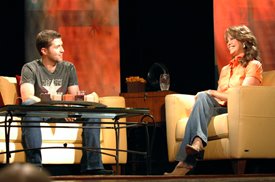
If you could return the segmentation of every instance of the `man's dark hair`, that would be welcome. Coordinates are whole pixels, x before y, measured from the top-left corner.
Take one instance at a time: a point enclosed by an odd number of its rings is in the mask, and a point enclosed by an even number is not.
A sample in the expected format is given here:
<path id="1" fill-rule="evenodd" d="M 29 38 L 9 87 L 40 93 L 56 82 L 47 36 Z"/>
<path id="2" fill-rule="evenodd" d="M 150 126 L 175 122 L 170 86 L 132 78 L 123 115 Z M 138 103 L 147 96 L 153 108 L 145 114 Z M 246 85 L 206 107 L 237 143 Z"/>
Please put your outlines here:
<path id="1" fill-rule="evenodd" d="M 44 30 L 39 33 L 38 34 L 36 38 L 36 47 L 40 55 L 42 55 L 41 49 L 43 48 L 47 48 L 51 46 L 51 42 L 55 39 L 57 38 L 61 38 L 61 34 L 53 30 Z"/>

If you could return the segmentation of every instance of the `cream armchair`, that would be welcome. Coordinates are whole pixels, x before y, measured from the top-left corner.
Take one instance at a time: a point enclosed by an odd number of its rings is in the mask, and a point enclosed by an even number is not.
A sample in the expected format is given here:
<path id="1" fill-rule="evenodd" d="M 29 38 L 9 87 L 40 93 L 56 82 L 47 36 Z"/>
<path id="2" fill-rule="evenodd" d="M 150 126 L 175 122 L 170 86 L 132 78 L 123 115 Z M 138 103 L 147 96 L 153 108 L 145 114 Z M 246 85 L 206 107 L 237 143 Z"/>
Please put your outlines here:
<path id="1" fill-rule="evenodd" d="M 232 160 L 235 173 L 242 174 L 245 169 L 246 159 L 261 158 L 275 158 L 275 143 L 273 138 L 275 130 L 275 71 L 263 72 L 263 77 L 264 77 L 262 86 L 251 86 L 235 88 L 232 88 L 229 93 L 228 104 L 228 113 L 219 115 L 212 118 L 208 127 L 208 144 L 205 150 L 204 160 L 213 160 L 228 159 Z M 185 131 L 185 127 L 190 113 L 194 104 L 194 95 L 178 94 L 171 94 L 166 96 L 165 101 L 167 138 L 168 156 L 169 162 L 174 162 Z"/>
<path id="2" fill-rule="evenodd" d="M 42 128 L 42 147 L 63 146 L 65 142 L 68 147 L 81 147 L 82 143 L 81 134 L 82 133 L 80 128 L 62 128 L 54 127 L 60 125 L 65 125 L 60 123 L 43 123 L 40 125 L 52 125 L 52 128 Z M 42 164 L 79 164 L 82 154 L 81 150 L 69 149 L 44 149 L 46 150 L 41 150 L 42 154 Z M 18 96 L 17 86 L 15 77 L 6 77 L 0 76 L 0 103 L 3 105 L 11 104 L 15 104 Z M 111 148 L 115 149 L 115 131 L 111 129 L 101 129 L 101 134 L 100 138 L 101 148 Z M 106 96 L 104 97 L 99 97 L 99 102 L 108 106 L 109 107 L 125 107 L 125 101 L 124 97 L 120 96 Z M 14 126 L 11 130 L 10 150 L 17 150 L 22 149 L 21 138 L 21 129 Z M 120 130 L 120 138 L 119 145 L 120 149 L 127 150 L 127 145 L 126 128 Z M 20 152 L 11 154 L 10 162 L 25 162 L 25 157 L 23 152 Z M 0 126 L 0 152 L 4 152 L 6 148 L 5 145 L 5 135 L 4 128 Z M 115 164 L 116 162 L 114 157 L 107 155 L 102 155 L 102 159 L 104 164 Z M 127 153 L 123 152 L 119 152 L 119 163 L 124 165 L 127 161 Z M 6 155 L 0 155 L 0 163 L 6 163 Z M 115 154 L 115 151 L 105 150 L 107 151 L 101 151 L 111 154 Z M 77 126 L 81 124 L 71 123 L 67 125 Z M 0 121 L 4 121 L 4 117 L 0 116 Z M 125 119 L 120 119 L 120 122 L 125 122 Z"/>

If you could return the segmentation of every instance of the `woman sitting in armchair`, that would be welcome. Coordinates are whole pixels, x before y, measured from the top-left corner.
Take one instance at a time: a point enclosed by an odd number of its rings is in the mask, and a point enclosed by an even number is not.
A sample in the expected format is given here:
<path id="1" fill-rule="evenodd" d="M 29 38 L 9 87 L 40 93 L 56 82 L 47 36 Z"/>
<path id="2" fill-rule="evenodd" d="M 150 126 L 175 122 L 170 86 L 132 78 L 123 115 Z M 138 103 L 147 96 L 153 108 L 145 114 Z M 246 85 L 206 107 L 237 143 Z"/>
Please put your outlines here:
<path id="1" fill-rule="evenodd" d="M 262 74 L 263 70 L 260 62 L 260 58 L 256 38 L 248 27 L 243 25 L 229 27 L 225 32 L 225 40 L 230 54 L 232 58 L 227 65 L 223 67 L 220 73 L 217 90 L 210 90 L 198 92 L 195 97 L 196 101 L 187 123 L 183 140 L 175 160 L 179 161 L 179 162 L 171 173 L 165 173 L 165 175 L 184 175 L 194 168 L 198 158 L 202 156 L 204 148 L 207 144 L 208 136 L 208 125 L 212 117 L 227 112 L 227 107 L 228 89 L 234 87 L 245 86 L 260 85 L 262 81 Z"/>

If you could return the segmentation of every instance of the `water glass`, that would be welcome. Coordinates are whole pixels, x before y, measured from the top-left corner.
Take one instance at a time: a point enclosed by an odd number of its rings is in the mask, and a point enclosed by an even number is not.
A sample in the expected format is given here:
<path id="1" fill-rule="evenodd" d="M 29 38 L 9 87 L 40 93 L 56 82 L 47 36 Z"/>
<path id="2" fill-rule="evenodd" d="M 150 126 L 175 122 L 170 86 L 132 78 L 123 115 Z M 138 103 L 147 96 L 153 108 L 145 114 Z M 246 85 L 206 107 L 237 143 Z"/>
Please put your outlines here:
<path id="1" fill-rule="evenodd" d="M 76 96 L 75 97 L 75 101 L 84 101 L 85 95 L 85 91 L 83 90 L 79 90 L 81 91 L 78 91 Z"/>
<path id="2" fill-rule="evenodd" d="M 161 91 L 165 91 L 169 90 L 170 84 L 170 75 L 166 73 L 162 74 L 160 76 L 159 82 Z"/>
<path id="3" fill-rule="evenodd" d="M 40 96 L 41 101 L 43 102 L 47 102 L 51 101 L 51 95 L 48 93 L 41 93 Z"/>
<path id="4" fill-rule="evenodd" d="M 52 95 L 52 100 L 57 101 L 61 101 L 62 100 L 63 92 L 57 92 L 57 93 Z"/>

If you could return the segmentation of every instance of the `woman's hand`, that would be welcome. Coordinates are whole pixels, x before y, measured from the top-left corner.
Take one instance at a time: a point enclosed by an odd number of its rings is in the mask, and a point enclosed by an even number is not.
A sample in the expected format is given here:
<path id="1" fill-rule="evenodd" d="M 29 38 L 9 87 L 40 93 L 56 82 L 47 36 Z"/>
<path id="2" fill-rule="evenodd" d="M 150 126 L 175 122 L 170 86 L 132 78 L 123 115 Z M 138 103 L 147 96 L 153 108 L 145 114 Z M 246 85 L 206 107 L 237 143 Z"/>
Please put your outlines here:
<path id="1" fill-rule="evenodd" d="M 210 95 L 211 95 L 211 90 L 204 90 L 206 91 L 201 91 L 196 94 L 195 96 L 195 100 L 196 100 L 199 94 L 204 92 Z"/>

